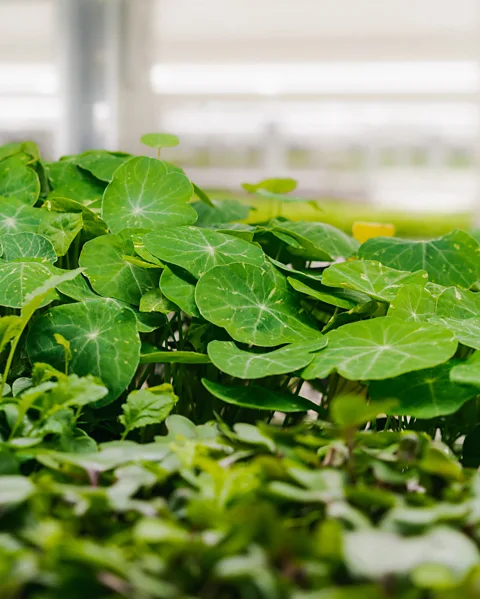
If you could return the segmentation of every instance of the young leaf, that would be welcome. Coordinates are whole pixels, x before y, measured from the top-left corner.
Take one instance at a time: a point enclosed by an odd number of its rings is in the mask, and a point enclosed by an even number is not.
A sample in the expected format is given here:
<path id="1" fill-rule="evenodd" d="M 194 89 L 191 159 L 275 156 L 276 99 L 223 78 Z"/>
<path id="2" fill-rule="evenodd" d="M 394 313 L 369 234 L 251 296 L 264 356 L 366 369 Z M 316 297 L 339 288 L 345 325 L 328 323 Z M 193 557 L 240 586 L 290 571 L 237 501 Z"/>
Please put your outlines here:
<path id="1" fill-rule="evenodd" d="M 321 336 L 302 308 L 298 296 L 289 286 L 285 277 L 276 269 L 268 263 L 261 267 L 248 264 L 234 263 L 229 265 L 212 268 L 197 283 L 195 298 L 200 312 L 204 318 L 220 327 L 224 327 L 235 340 L 265 347 L 279 346 L 279 344 L 312 340 Z"/>
<path id="2" fill-rule="evenodd" d="M 130 382 L 139 364 L 140 342 L 137 331 L 135 316 L 131 310 L 119 308 L 113 301 L 100 299 L 55 307 L 39 317 L 31 326 L 27 340 L 27 349 L 31 361 L 47 362 L 60 370 L 64 365 L 64 351 L 55 341 L 54 334 L 59 333 L 70 342 L 73 357 L 70 366 L 71 371 L 79 376 L 91 374 L 100 378 L 109 389 L 109 394 L 99 404 L 106 405 L 118 397 Z"/>
<path id="3" fill-rule="evenodd" d="M 273 178 L 269 179 L 265 179 L 256 184 L 246 183 L 242 183 L 242 188 L 249 193 L 254 193 L 260 191 L 266 191 L 275 194 L 286 194 L 294 191 L 297 187 L 297 180 L 290 178 Z"/>
<path id="4" fill-rule="evenodd" d="M 389 398 L 398 400 L 396 405 L 392 407 L 388 413 L 395 415 L 407 415 L 417 418 L 428 419 L 455 413 L 467 401 L 477 394 L 477 390 L 471 387 L 459 385 L 451 381 L 450 376 L 454 364 L 446 363 L 433 368 L 407 373 L 395 378 L 372 382 L 369 389 L 372 400 L 381 400 Z"/>
<path id="5" fill-rule="evenodd" d="M 129 234 L 124 232 L 116 235 L 105 235 L 88 241 L 83 247 L 79 261 L 80 265 L 86 269 L 85 273 L 95 291 L 105 297 L 112 297 L 134 305 L 139 305 L 142 296 L 148 291 L 157 287 L 159 280 L 159 270 L 141 268 L 124 260 L 124 256 L 135 256 L 135 250 Z"/>
<path id="6" fill-rule="evenodd" d="M 116 170 L 112 180 L 105 191 L 102 204 L 102 217 L 114 234 L 125 228 L 146 228 L 155 229 L 160 226 L 165 227 L 193 224 L 196 220 L 197 216 L 195 211 L 188 203 L 193 194 L 193 188 L 187 177 L 181 172 L 172 171 L 167 164 L 158 160 L 145 157 L 138 157 L 130 160 Z"/>
<path id="7" fill-rule="evenodd" d="M 254 379 L 294 372 L 306 366 L 313 360 L 315 352 L 323 348 L 327 343 L 326 337 L 320 337 L 318 341 L 292 344 L 270 352 L 262 353 L 254 353 L 241 350 L 232 342 L 211 341 L 208 346 L 208 354 L 211 360 L 218 369 L 232 376 L 243 379 Z"/>
<path id="8" fill-rule="evenodd" d="M 324 378 L 336 369 L 344 377 L 350 380 L 380 380 L 398 376 L 407 372 L 429 368 L 445 362 L 452 357 L 458 346 L 452 334 L 443 327 L 426 323 L 407 322 L 393 317 L 382 317 L 348 324 L 327 334 L 328 345 L 316 355 L 312 363 L 301 373 L 304 379 Z"/>
<path id="9" fill-rule="evenodd" d="M 4 235 L 0 237 L 0 242 L 3 249 L 2 259 L 9 262 L 16 261 L 27 261 L 48 262 L 52 263 L 56 262 L 57 258 L 53 245 L 46 237 L 32 232 L 19 232 Z"/>
<path id="10" fill-rule="evenodd" d="M 378 262 L 357 260 L 357 261 L 334 264 L 325 270 L 322 279 L 323 284 L 330 287 L 344 287 L 364 293 L 378 300 L 389 302 L 394 300 L 400 288 L 408 284 L 415 284 L 424 287 L 427 281 L 428 276 L 425 271 L 409 272 L 395 270 L 382 265 Z"/>
<path id="11" fill-rule="evenodd" d="M 152 312 L 157 312 L 167 314 L 177 310 L 177 306 L 166 297 L 159 288 L 155 288 L 146 292 L 140 299 L 139 311 L 147 313 Z"/>
<path id="12" fill-rule="evenodd" d="M 394 238 L 380 237 L 368 240 L 359 250 L 359 257 L 365 260 L 377 260 L 389 267 L 407 271 L 425 270 L 432 282 L 446 286 L 456 285 L 468 288 L 480 279 L 480 246 L 478 242 L 464 231 L 455 230 L 439 238 L 429 241 L 411 241 Z"/>
<path id="13" fill-rule="evenodd" d="M 198 278 L 213 267 L 236 262 L 261 266 L 264 261 L 264 253 L 260 248 L 239 238 L 196 227 L 176 227 L 161 229 L 144 237 L 145 248 L 162 261 L 182 267 L 194 276 Z"/>
<path id="14" fill-rule="evenodd" d="M 171 385 L 166 384 L 156 387 L 152 387 L 148 389 L 143 389 L 130 393 L 125 404 L 122 405 L 123 414 L 118 418 L 124 427 L 123 439 L 133 430 L 154 424 L 159 424 L 165 420 L 172 410 L 179 398 L 174 394 Z"/>
<path id="15" fill-rule="evenodd" d="M 70 342 L 61 335 L 55 332 L 54 337 L 56 342 L 63 347 L 64 351 L 65 359 L 65 375 L 68 375 L 68 367 L 70 362 L 72 358 L 71 346 Z"/>
<path id="16" fill-rule="evenodd" d="M 180 144 L 178 137 L 172 134 L 164 133 L 150 133 L 144 134 L 141 138 L 141 142 L 149 147 L 156 148 L 160 149 L 166 147 L 174 147 Z"/>
<path id="17" fill-rule="evenodd" d="M 287 393 L 273 390 L 255 385 L 233 387 L 210 381 L 206 379 L 202 379 L 203 386 L 214 396 L 228 403 L 242 407 L 258 410 L 278 411 L 286 413 L 303 412 L 310 410 L 319 411 L 320 409 L 318 405 L 305 398 Z"/>

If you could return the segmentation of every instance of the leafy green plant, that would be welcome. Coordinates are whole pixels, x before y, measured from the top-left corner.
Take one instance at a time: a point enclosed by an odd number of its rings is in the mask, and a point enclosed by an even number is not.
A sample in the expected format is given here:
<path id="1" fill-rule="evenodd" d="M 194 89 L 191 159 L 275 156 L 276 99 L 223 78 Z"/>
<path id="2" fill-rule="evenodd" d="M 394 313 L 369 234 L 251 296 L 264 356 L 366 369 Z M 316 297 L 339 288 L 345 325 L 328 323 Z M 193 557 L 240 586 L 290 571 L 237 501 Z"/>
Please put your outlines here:
<path id="1" fill-rule="evenodd" d="M 1 565 L 14 581 L 0 590 L 7 599 L 75 597 L 79 563 L 86 564 L 85 587 L 92 597 L 291 597 L 356 597 L 364 591 L 375 597 L 451 597 L 478 585 L 477 479 L 467 467 L 479 466 L 480 243 L 473 235 L 456 230 L 434 240 L 414 241 L 385 237 L 358 243 L 351 235 L 322 222 L 294 222 L 278 218 L 247 226 L 248 208 L 235 202 L 213 202 L 179 167 L 156 158 L 95 150 L 44 164 L 34 143 L 0 147 L 0 477 L 0 502 L 17 515 L 0 541 Z M 252 195 L 289 203 L 297 182 L 273 179 L 245 187 Z M 153 148 L 172 146 L 174 140 L 156 133 L 142 140 Z M 18 569 L 22 559 L 32 567 Z"/>

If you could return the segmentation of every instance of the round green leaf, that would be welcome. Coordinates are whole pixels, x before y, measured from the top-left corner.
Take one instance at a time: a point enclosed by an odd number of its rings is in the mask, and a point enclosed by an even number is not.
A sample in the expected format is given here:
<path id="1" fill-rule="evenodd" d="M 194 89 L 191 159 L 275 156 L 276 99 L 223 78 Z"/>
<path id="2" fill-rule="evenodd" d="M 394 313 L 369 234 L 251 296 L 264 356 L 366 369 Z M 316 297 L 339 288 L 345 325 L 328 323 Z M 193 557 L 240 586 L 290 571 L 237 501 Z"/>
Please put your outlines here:
<path id="1" fill-rule="evenodd" d="M 275 194 L 286 194 L 294 191 L 297 187 L 297 180 L 290 178 L 273 178 L 269 179 L 265 179 L 256 184 L 246 183 L 242 183 L 242 188 L 249 193 L 254 193 L 260 191 L 266 191 Z"/>
<path id="2" fill-rule="evenodd" d="M 259 247 L 233 236 L 219 233 L 211 230 L 194 227 L 175 227 L 161 229 L 144 237 L 144 243 L 147 250 L 162 261 L 182 267 L 193 275 L 198 278 L 210 269 L 216 266 L 238 262 L 261 266 L 264 261 L 264 253 Z"/>
<path id="3" fill-rule="evenodd" d="M 3 248 L 2 259 L 9 262 L 22 260 L 25 261 L 29 260 L 33 261 L 54 263 L 57 259 L 57 255 L 51 242 L 45 236 L 30 232 L 20 232 L 15 234 L 7 234 L 0 237 L 0 242 Z"/>
<path id="4" fill-rule="evenodd" d="M 149 147 L 155 148 L 174 147 L 180 144 L 178 137 L 172 134 L 164 133 L 151 133 L 141 136 L 141 142 Z"/>
<path id="5" fill-rule="evenodd" d="M 0 164 L 0 196 L 7 197 L 13 197 L 28 205 L 33 206 L 39 198 L 40 192 L 40 182 L 37 173 L 32 169 L 26 166 L 20 165 L 15 166 L 7 163 L 9 161 L 5 161 Z"/>
<path id="6" fill-rule="evenodd" d="M 60 370 L 64 368 L 64 349 L 55 341 L 54 334 L 61 334 L 70 344 L 72 359 L 69 366 L 71 371 L 80 376 L 91 374 L 100 378 L 109 390 L 108 394 L 98 405 L 106 405 L 118 397 L 129 384 L 136 371 L 139 362 L 140 346 L 135 317 L 131 310 L 119 308 L 113 301 L 101 299 L 54 307 L 34 321 L 27 339 L 27 351 L 32 362 L 45 362 Z"/>
<path id="7" fill-rule="evenodd" d="M 187 315 L 195 317 L 201 317 L 195 299 L 195 282 L 191 280 L 191 275 L 180 269 L 172 270 L 166 266 L 160 278 L 160 288 L 165 297 L 175 304 Z"/>
<path id="8" fill-rule="evenodd" d="M 428 290 L 420 285 L 412 284 L 408 284 L 400 288 L 395 298 L 390 305 L 388 312 L 388 316 L 393 316 L 404 320 L 417 322 L 422 321 L 427 321 L 435 315 L 436 305 L 435 299 Z"/>
<path id="9" fill-rule="evenodd" d="M 308 365 L 314 358 L 313 352 L 320 350 L 328 343 L 326 337 L 322 337 L 317 341 L 294 344 L 266 353 L 254 353 L 241 350 L 232 342 L 213 341 L 208 344 L 208 355 L 215 366 L 220 370 L 232 376 L 243 379 L 254 379 L 294 372 Z"/>
<path id="10" fill-rule="evenodd" d="M 328 345 L 316 355 L 312 363 L 302 373 L 304 379 L 324 378 L 335 370 L 344 377 L 350 380 L 380 380 L 398 376 L 407 372 L 429 368 L 445 362 L 452 357 L 457 348 L 457 343 L 452 333 L 443 327 L 426 323 L 407 322 L 393 317 L 382 317 L 348 324 L 327 334 Z"/>
<path id="11" fill-rule="evenodd" d="M 203 386 L 214 396 L 227 403 L 247 408 L 258 410 L 278 411 L 286 413 L 299 412 L 304 412 L 310 410 L 318 411 L 319 407 L 317 405 L 305 398 L 287 393 L 283 393 L 255 385 L 233 387 L 224 385 L 204 379 L 202 379 Z"/>
<path id="12" fill-rule="evenodd" d="M 15 198 L 8 198 L 0 197 L 0 235 L 25 231 L 37 232 L 41 222 L 45 216 L 46 212 L 40 209 L 29 206 L 20 201 Z"/>
<path id="13" fill-rule="evenodd" d="M 384 265 L 394 268 L 407 271 L 425 270 L 432 282 L 446 286 L 456 285 L 468 288 L 480 279 L 480 246 L 478 242 L 464 231 L 455 230 L 439 238 L 429 241 L 411 241 L 389 237 L 378 237 L 369 240 L 362 245 L 359 251 L 359 257 L 363 259 L 380 261 Z"/>
<path id="14" fill-rule="evenodd" d="M 81 214 L 72 213 L 47 212 L 39 228 L 38 232 L 49 240 L 53 246 L 57 256 L 64 256 L 67 252 L 74 240 L 83 227 L 83 219 Z"/>
<path id="15" fill-rule="evenodd" d="M 325 270 L 322 279 L 323 284 L 330 287 L 344 287 L 364 293 L 378 300 L 389 302 L 395 298 L 400 288 L 408 284 L 415 284 L 424 287 L 428 277 L 426 271 L 419 271 L 411 273 L 397 270 L 384 266 L 378 262 L 357 260 L 333 265 Z"/>
<path id="16" fill-rule="evenodd" d="M 22 306 L 27 295 L 40 286 L 52 275 L 47 266 L 36 262 L 11 262 L 9 263 L 0 264 L 0 305 L 5 307 L 18 308 Z"/>
<path id="17" fill-rule="evenodd" d="M 135 305 L 139 304 L 142 296 L 149 290 L 158 287 L 159 274 L 156 269 L 139 268 L 123 258 L 124 255 L 129 256 L 135 255 L 134 246 L 128 234 L 121 233 L 116 235 L 105 235 L 91 240 L 85 244 L 80 255 L 79 264 L 86 269 L 85 273 L 95 291 L 105 297 L 112 297 Z"/>
<path id="18" fill-rule="evenodd" d="M 114 234 L 125 228 L 148 228 L 155 229 L 160 226 L 168 227 L 182 225 L 193 224 L 196 220 L 197 216 L 195 211 L 188 203 L 194 193 L 191 183 L 183 173 L 171 170 L 167 164 L 158 160 L 145 157 L 138 157 L 130 160 L 117 169 L 111 182 L 105 191 L 102 204 L 102 217 Z"/>
<path id="19" fill-rule="evenodd" d="M 196 302 L 202 316 L 210 322 L 226 329 L 231 336 L 235 340 L 265 347 L 277 346 L 281 344 L 312 340 L 321 336 L 302 308 L 297 294 L 290 288 L 286 279 L 280 272 L 268 263 L 261 267 L 248 264 L 234 263 L 213 268 L 202 276 L 197 284 L 195 295 Z"/>
<path id="20" fill-rule="evenodd" d="M 89 151 L 77 156 L 74 160 L 75 164 L 85 170 L 89 171 L 93 176 L 102 181 L 107 182 L 111 181 L 116 170 L 123 164 L 132 158 L 132 156 L 128 154 L 122 155 L 115 154 L 107 151 L 99 150 L 97 151 Z"/>
<path id="21" fill-rule="evenodd" d="M 450 380 L 450 373 L 452 369 L 452 363 L 446 363 L 433 368 L 407 373 L 398 377 L 371 383 L 369 389 L 371 400 L 396 399 L 397 403 L 390 408 L 388 414 L 397 415 L 407 415 L 417 418 L 428 419 L 455 413 L 463 404 L 477 394 L 477 390 L 471 387 L 459 385 Z"/>
<path id="22" fill-rule="evenodd" d="M 356 254 L 359 244 L 355 239 L 349 236 L 342 231 L 328 224 L 317 222 L 310 222 L 272 221 L 269 225 L 273 233 L 284 233 L 299 243 L 301 249 L 291 249 L 292 252 L 298 255 L 304 255 L 309 259 L 330 261 L 342 257 L 347 258 Z"/>

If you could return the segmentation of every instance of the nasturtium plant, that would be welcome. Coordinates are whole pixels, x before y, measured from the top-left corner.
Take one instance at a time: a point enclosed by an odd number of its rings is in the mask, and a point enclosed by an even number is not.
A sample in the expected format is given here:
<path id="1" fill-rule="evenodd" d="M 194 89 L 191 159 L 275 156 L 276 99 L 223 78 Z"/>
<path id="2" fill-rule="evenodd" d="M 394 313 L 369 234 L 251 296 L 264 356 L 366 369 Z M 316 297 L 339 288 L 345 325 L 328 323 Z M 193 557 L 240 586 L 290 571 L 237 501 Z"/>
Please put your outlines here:
<path id="1" fill-rule="evenodd" d="M 0 196 L 7 197 L 13 197 L 23 202 L 28 205 L 34 205 L 40 194 L 40 182 L 37 173 L 31 168 L 27 166 L 11 164 L 6 160 L 0 163 Z"/>
<path id="2" fill-rule="evenodd" d="M 314 352 L 323 348 L 327 343 L 326 337 L 321 337 L 318 341 L 293 344 L 268 352 L 256 353 L 240 350 L 233 342 L 211 341 L 208 346 L 208 355 L 217 368 L 221 371 L 240 379 L 256 379 L 268 376 L 294 372 L 308 365 L 314 358 Z"/>
<path id="3" fill-rule="evenodd" d="M 131 304 L 138 305 L 143 295 L 148 291 L 158 287 L 160 274 L 157 269 L 141 268 L 127 259 L 136 256 L 133 243 L 128 232 L 113 235 L 104 235 L 86 242 L 79 257 L 79 265 L 85 268 L 85 274 L 94 290 L 100 295 L 121 300 Z"/>
<path id="4" fill-rule="evenodd" d="M 144 240 L 146 249 L 163 262 L 180 266 L 198 278 L 213 267 L 236 262 L 258 266 L 262 266 L 264 261 L 263 251 L 258 247 L 234 236 L 195 227 L 170 227 L 145 235 Z"/>
<path id="5" fill-rule="evenodd" d="M 324 378 L 335 370 L 349 380 L 363 380 L 388 379 L 405 373 L 432 367 L 445 362 L 455 354 L 457 343 L 450 331 L 440 326 L 424 323 L 419 324 L 406 321 L 393 317 L 383 317 L 365 321 L 348 324 L 327 334 L 328 344 L 326 348 L 317 354 L 312 362 L 303 373 L 306 378 Z"/>
<path id="6" fill-rule="evenodd" d="M 64 365 L 64 353 L 54 337 L 55 332 L 61 334 L 70 344 L 72 355 L 70 370 L 81 377 L 91 374 L 100 378 L 109 389 L 109 393 L 103 402 L 112 401 L 121 394 L 130 382 L 139 364 L 140 345 L 134 313 L 128 309 L 118 307 L 115 303 L 105 299 L 100 299 L 54 307 L 36 320 L 29 333 L 27 347 L 30 359 L 34 362 L 46 362 L 61 370 Z"/>
<path id="7" fill-rule="evenodd" d="M 188 178 L 182 173 L 171 169 L 167 163 L 145 157 L 136 157 L 126 162 L 116 170 L 104 193 L 102 203 L 102 217 L 112 233 L 117 233 L 126 228 L 155 228 L 159 226 L 166 227 L 194 224 L 198 216 L 189 203 L 193 195 L 192 185 Z"/>
<path id="8" fill-rule="evenodd" d="M 0 236 L 0 241 L 2 249 L 1 258 L 5 261 L 9 262 L 20 261 L 34 261 L 55 263 L 57 260 L 57 255 L 54 247 L 50 241 L 44 236 L 30 232 L 21 232 L 13 235 L 13 233 Z"/>
<path id="9" fill-rule="evenodd" d="M 430 281 L 446 286 L 455 285 L 468 288 L 480 279 L 480 244 L 472 237 L 463 231 L 455 230 L 440 238 L 426 241 L 410 241 L 388 237 L 380 237 L 371 239 L 365 242 L 359 250 L 359 256 L 365 260 L 376 260 L 389 267 L 409 271 L 424 270 L 428 273 Z"/>
<path id="10" fill-rule="evenodd" d="M 111 181 L 116 170 L 124 163 L 129 160 L 132 156 L 128 154 L 115 153 L 103 151 L 88 151 L 73 159 L 76 165 L 89 172 L 97 179 L 101 181 L 109 182 Z"/>
<path id="11" fill-rule="evenodd" d="M 153 158 L 97 149 L 45 163 L 34 142 L 0 146 L 0 528 L 0 597 L 46 599 L 87 594 L 93 599 L 121 596 L 147 599 L 251 597 L 255 599 L 337 597 L 442 599 L 474 596 L 480 579 L 480 478 L 475 470 L 480 464 L 480 340 L 480 258 L 478 235 L 456 230 L 437 239 L 417 241 L 373 236 L 384 229 L 373 227 L 362 245 L 349 234 L 323 222 L 290 221 L 281 216 L 282 205 L 297 202 L 294 179 L 270 179 L 243 186 L 249 198 L 214 200 L 178 166 Z M 142 141 L 156 149 L 175 145 L 176 139 L 154 133 Z M 255 209 L 258 201 L 271 207 L 269 218 L 262 222 Z"/>
<path id="12" fill-rule="evenodd" d="M 285 277 L 276 269 L 267 263 L 261 267 L 240 262 L 224 266 L 218 266 L 211 269 L 202 276 L 197 284 L 195 298 L 201 314 L 207 320 L 225 329 L 235 340 L 266 347 L 270 347 L 284 343 L 312 340 L 320 335 L 313 322 L 301 306 L 297 295 L 291 290 Z"/>
<path id="13" fill-rule="evenodd" d="M 322 283 L 327 286 L 346 288 L 361 292 L 375 299 L 386 302 L 390 302 L 395 299 L 400 288 L 409 284 L 424 286 L 428 279 L 427 272 L 419 270 L 414 272 L 400 271 L 384 266 L 378 262 L 357 260 L 357 261 L 335 264 L 326 269 L 322 278 Z"/>
<path id="14" fill-rule="evenodd" d="M 358 242 L 333 226 L 317 222 L 301 222 L 279 221 L 270 221 L 269 226 L 274 235 L 282 234 L 281 238 L 284 239 L 283 235 L 292 238 L 296 243 L 291 251 L 297 255 L 303 255 L 309 260 L 332 261 L 340 257 L 347 258 L 355 254 L 359 246 Z"/>

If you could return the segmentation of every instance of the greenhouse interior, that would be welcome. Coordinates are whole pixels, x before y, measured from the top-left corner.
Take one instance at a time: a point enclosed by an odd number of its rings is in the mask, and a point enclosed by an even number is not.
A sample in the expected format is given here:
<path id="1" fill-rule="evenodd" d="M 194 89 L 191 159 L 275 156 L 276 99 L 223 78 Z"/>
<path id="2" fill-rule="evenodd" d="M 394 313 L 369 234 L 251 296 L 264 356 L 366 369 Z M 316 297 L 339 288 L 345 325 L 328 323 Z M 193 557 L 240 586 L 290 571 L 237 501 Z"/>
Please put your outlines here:
<path id="1" fill-rule="evenodd" d="M 480 599 L 480 0 L 0 0 L 0 599 Z"/>

